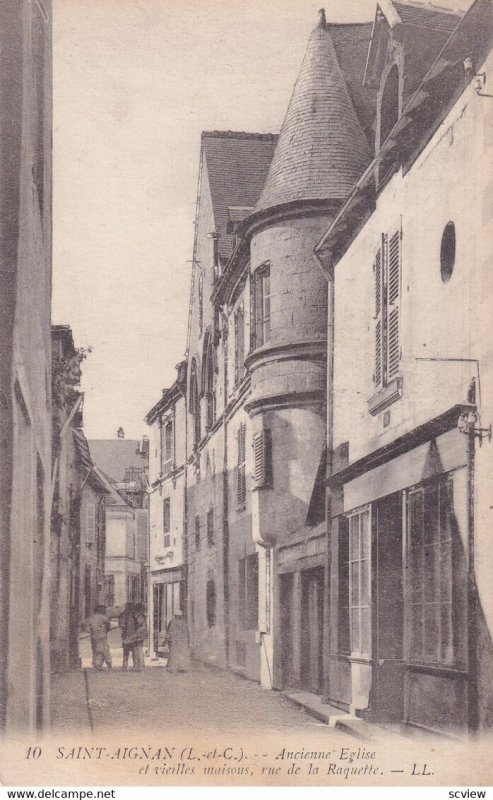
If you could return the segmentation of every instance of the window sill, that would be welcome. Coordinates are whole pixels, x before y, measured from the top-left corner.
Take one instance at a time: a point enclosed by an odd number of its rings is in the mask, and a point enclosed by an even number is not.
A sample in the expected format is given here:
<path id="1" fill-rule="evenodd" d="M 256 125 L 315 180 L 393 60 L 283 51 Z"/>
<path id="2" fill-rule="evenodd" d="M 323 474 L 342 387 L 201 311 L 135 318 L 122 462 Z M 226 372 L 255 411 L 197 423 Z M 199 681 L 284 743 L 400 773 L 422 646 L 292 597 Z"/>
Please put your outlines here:
<path id="1" fill-rule="evenodd" d="M 423 674 L 448 676 L 453 677 L 467 677 L 467 670 L 449 664 L 449 666 L 432 662 L 424 662 L 404 661 L 405 665 L 407 669 L 414 672 L 418 672 Z"/>
<path id="2" fill-rule="evenodd" d="M 369 413 L 375 416 L 402 397 L 403 379 L 399 377 L 397 377 L 380 390 L 367 401 Z"/>

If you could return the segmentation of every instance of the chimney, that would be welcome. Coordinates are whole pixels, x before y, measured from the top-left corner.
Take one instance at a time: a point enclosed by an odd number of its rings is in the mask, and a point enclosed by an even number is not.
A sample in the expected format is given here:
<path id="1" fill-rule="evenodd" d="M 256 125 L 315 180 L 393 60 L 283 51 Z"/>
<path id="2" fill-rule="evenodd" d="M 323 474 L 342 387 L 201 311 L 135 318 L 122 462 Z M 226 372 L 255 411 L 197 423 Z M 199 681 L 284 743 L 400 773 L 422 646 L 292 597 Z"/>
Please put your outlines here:
<path id="1" fill-rule="evenodd" d="M 326 20 L 325 9 L 321 8 L 318 13 L 319 15 L 319 26 L 323 28 L 325 28 L 327 24 Z"/>
<path id="2" fill-rule="evenodd" d="M 143 457 L 148 458 L 149 456 L 149 437 L 147 436 L 143 436 L 142 438 L 142 442 L 141 446 L 140 453 Z"/>
<path id="3" fill-rule="evenodd" d="M 125 434 L 124 431 L 122 427 L 119 427 L 118 431 L 117 432 L 117 436 L 119 439 L 123 439 L 125 438 Z"/>

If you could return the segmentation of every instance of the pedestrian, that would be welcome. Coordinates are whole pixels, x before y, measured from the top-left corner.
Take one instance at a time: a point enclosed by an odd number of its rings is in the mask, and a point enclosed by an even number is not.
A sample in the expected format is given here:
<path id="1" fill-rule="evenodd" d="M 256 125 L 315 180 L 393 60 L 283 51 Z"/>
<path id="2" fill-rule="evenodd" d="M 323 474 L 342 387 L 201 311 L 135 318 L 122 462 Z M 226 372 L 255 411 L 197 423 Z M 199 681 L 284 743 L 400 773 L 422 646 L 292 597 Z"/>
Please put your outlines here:
<path id="1" fill-rule="evenodd" d="M 121 633 L 122 647 L 123 653 L 122 670 L 126 671 L 128 667 L 129 656 L 132 652 L 133 667 L 136 668 L 136 661 L 134 649 L 134 641 L 133 637 L 137 628 L 137 624 L 134 603 L 128 602 L 125 607 L 123 612 L 119 616 L 118 623 Z"/>
<path id="2" fill-rule="evenodd" d="M 134 669 L 137 671 L 142 671 L 145 665 L 144 658 L 144 650 L 143 652 L 144 642 L 147 637 L 147 625 L 145 607 L 142 603 L 135 604 L 135 615 L 136 627 L 133 636 L 133 641 L 132 652 L 134 663 Z"/>
<path id="3" fill-rule="evenodd" d="M 167 640 L 169 651 L 167 666 L 168 672 L 187 672 L 191 667 L 191 662 L 188 632 L 186 621 L 181 610 L 177 610 L 174 617 L 170 620 L 167 630 Z"/>
<path id="4" fill-rule="evenodd" d="M 107 636 L 111 623 L 106 614 L 106 606 L 102 605 L 97 605 L 92 615 L 82 622 L 82 628 L 90 634 L 93 658 L 93 666 L 95 670 L 102 671 L 105 662 L 109 670 L 112 668 L 112 663 Z"/>

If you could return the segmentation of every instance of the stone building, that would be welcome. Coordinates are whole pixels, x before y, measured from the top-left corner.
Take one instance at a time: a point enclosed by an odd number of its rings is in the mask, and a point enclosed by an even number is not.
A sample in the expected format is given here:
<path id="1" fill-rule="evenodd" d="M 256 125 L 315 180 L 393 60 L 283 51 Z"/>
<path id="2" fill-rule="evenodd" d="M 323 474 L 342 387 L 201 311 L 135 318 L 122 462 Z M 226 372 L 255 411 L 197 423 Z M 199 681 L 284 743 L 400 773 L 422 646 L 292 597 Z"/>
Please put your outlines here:
<path id="1" fill-rule="evenodd" d="M 83 429 L 83 395 L 77 388 L 80 382 L 83 353 L 75 348 L 71 328 L 66 325 L 53 325 L 52 330 L 52 415 L 53 491 L 51 513 L 51 583 L 50 626 L 51 672 L 60 672 L 79 665 L 78 637 L 81 623 L 104 598 L 105 516 L 105 503 L 111 492 L 108 482 L 96 468 L 91 458 Z"/>
<path id="2" fill-rule="evenodd" d="M 492 725 L 492 561 L 490 549 L 493 388 L 489 299 L 493 290 L 491 265 L 492 179 L 488 165 L 492 151 L 493 95 L 484 88 L 492 66 L 493 19 L 491 2 L 476 0 L 464 16 L 403 3 L 379 3 L 361 85 L 377 91 L 374 157 L 315 249 L 329 281 L 329 349 L 328 538 L 330 545 L 329 635 L 326 656 L 326 696 L 330 702 L 370 720 L 387 721 L 455 734 Z"/>
<path id="3" fill-rule="evenodd" d="M 127 602 L 147 602 L 148 538 L 148 522 L 147 499 L 149 453 L 148 440 L 127 440 L 120 428 L 118 438 L 106 440 L 91 440 L 89 444 L 91 456 L 99 471 L 109 484 L 110 491 L 105 508 L 106 541 L 105 562 L 105 602 L 115 612 Z"/>
<path id="4" fill-rule="evenodd" d="M 188 476 L 187 487 L 189 628 L 195 656 L 228 666 L 271 687 L 323 691 L 324 600 L 326 589 L 326 547 L 325 514 L 327 305 L 325 280 L 312 251 L 371 157 L 371 107 L 376 94 L 360 92 L 355 66 L 364 60 L 372 25 L 327 25 L 322 11 L 320 23 L 313 31 L 279 136 L 214 132 L 203 134 L 188 347 Z"/>
<path id="5" fill-rule="evenodd" d="M 0 695 L 0 728 L 33 730 L 49 723 L 50 677 L 49 619 L 50 587 L 51 405 L 51 341 L 50 337 L 52 184 L 51 159 L 51 0 L 6 0 L 2 5 L 2 21 L 0 33 L 0 305 L 0 457 L 2 465 L 0 476 Z"/>
<path id="6" fill-rule="evenodd" d="M 185 515 L 186 485 L 185 463 L 186 387 L 187 370 L 185 361 L 177 365 L 177 377 L 170 389 L 164 390 L 161 398 L 145 417 L 150 429 L 149 466 L 149 591 L 151 599 L 151 607 L 149 616 L 151 648 L 156 655 L 162 650 L 168 624 L 176 612 L 185 610 L 186 573 L 186 519 Z"/>
<path id="7" fill-rule="evenodd" d="M 202 134 L 187 348 L 186 421 L 173 434 L 186 448 L 183 536 L 186 544 L 188 628 L 195 658 L 234 670 L 269 687 L 302 691 L 356 716 L 454 733 L 491 724 L 491 562 L 486 543 L 492 504 L 488 486 L 491 359 L 488 346 L 489 253 L 491 189 L 488 169 L 491 98 L 485 88 L 491 50 L 491 1 L 477 0 L 465 15 L 414 2 L 378 1 L 374 24 L 328 24 L 323 10 L 311 36 L 279 136 L 215 131 Z M 147 417 L 153 425 L 174 403 L 167 394 Z"/>
<path id="8" fill-rule="evenodd" d="M 250 393 L 250 377 L 244 363 L 250 338 L 250 276 L 236 228 L 257 203 L 278 138 L 273 135 L 226 132 L 207 132 L 202 135 L 202 142 L 187 352 L 186 493 L 188 591 L 187 596 L 188 622 L 194 655 L 201 660 L 233 668 L 258 681 L 260 674 L 259 647 L 255 640 L 258 624 L 258 579 L 261 556 L 252 535 L 252 436 L 250 419 L 245 410 L 245 403 Z M 235 275 L 226 266 L 234 263 Z M 266 293 L 264 303 L 267 314 L 268 297 Z M 220 294 L 227 291 L 227 300 Z"/>

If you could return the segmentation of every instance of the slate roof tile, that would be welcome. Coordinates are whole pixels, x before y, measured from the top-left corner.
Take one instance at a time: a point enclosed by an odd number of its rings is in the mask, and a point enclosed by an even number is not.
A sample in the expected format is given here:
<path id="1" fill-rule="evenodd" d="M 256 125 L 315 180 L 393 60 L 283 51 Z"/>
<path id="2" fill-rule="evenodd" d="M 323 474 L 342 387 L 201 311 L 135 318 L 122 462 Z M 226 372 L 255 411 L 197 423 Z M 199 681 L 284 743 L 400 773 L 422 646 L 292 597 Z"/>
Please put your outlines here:
<path id="1" fill-rule="evenodd" d="M 202 144 L 208 173 L 216 230 L 219 235 L 219 253 L 222 259 L 227 260 L 232 250 L 233 237 L 227 231 L 230 220 L 229 207 L 254 207 L 262 190 L 277 140 L 277 135 L 226 131 L 207 131 L 202 133 Z"/>
<path id="2" fill-rule="evenodd" d="M 255 210 L 257 212 L 292 201 L 322 199 L 344 199 L 369 162 L 370 150 L 343 74 L 331 33 L 331 27 L 321 22 L 312 33 L 291 98 L 265 184 Z M 339 48 L 344 47 L 342 33 L 339 37 Z"/>

